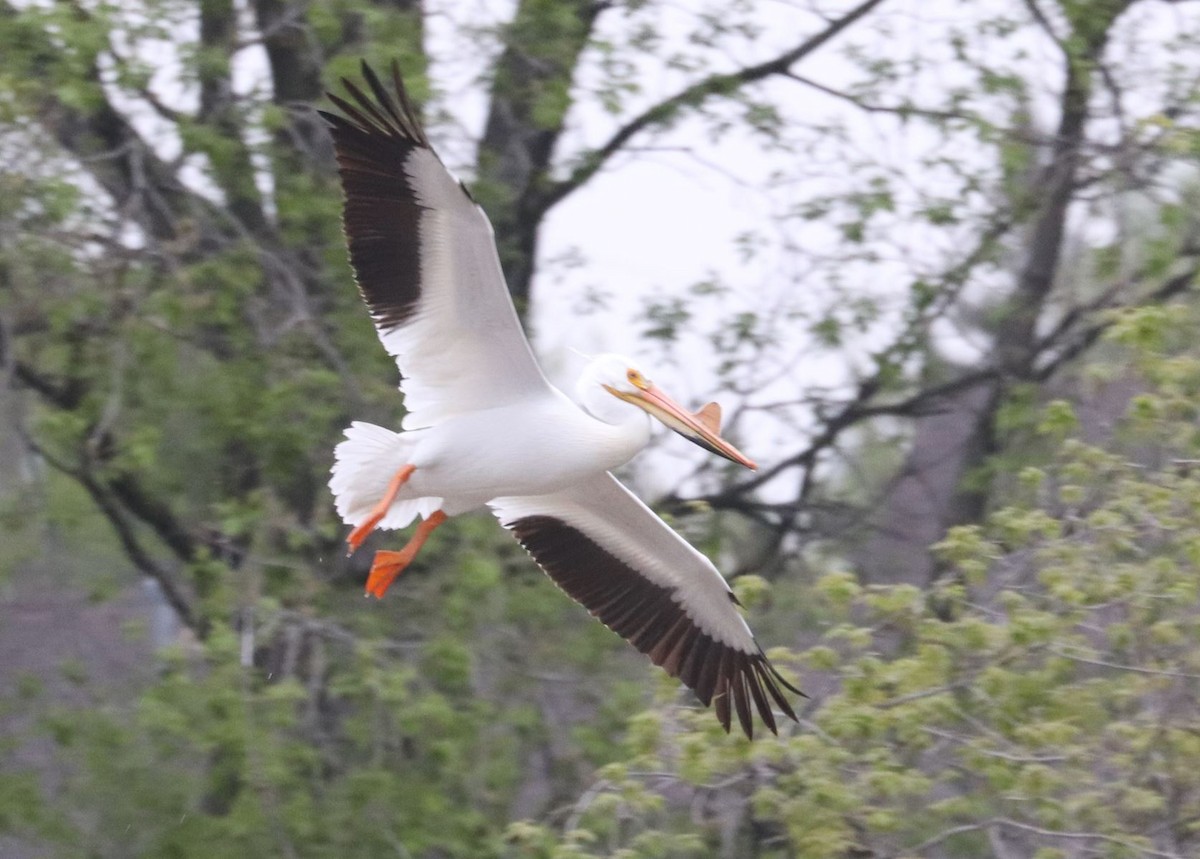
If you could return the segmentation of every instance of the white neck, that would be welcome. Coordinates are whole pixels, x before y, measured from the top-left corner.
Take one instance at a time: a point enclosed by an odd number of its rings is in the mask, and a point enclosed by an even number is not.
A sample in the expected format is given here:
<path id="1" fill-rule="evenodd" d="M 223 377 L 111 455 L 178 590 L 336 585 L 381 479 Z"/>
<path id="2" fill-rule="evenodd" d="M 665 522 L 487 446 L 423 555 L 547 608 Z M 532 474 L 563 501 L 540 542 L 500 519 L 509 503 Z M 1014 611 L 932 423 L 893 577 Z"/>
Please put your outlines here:
<path id="1" fill-rule="evenodd" d="M 581 406 L 594 421 L 598 441 L 611 452 L 612 463 L 608 467 L 615 467 L 626 462 L 647 445 L 650 438 L 650 416 L 642 410 L 617 398 L 599 386 L 588 386 L 577 391 Z"/>

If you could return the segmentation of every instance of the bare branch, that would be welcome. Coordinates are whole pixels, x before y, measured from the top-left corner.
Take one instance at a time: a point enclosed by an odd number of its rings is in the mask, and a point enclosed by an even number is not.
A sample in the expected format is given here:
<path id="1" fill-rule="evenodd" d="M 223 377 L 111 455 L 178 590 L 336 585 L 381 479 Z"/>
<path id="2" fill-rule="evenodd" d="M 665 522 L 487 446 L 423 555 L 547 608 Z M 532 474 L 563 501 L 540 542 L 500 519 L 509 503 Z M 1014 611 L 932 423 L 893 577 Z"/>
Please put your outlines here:
<path id="1" fill-rule="evenodd" d="M 1032 18 L 1045 33 L 1066 56 L 1067 50 L 1062 39 L 1056 32 L 1054 27 L 1039 5 L 1038 0 L 1023 0 L 1024 4 L 1030 13 Z"/>
<path id="2" fill-rule="evenodd" d="M 601 147 L 586 155 L 568 177 L 543 189 L 537 199 L 537 210 L 543 214 L 589 180 L 616 154 L 622 151 L 627 141 L 642 131 L 667 123 L 684 108 L 695 106 L 715 95 L 727 95 L 750 83 L 774 76 L 788 73 L 792 65 L 812 53 L 877 7 L 884 0 L 866 0 L 853 9 L 798 45 L 770 60 L 729 73 L 713 74 L 689 86 L 672 96 L 647 109 L 621 127 Z"/>
<path id="3" fill-rule="evenodd" d="M 1099 841 L 1128 848 L 1140 854 L 1165 859 L 1184 859 L 1180 854 L 1160 851 L 1132 841 L 1097 832 L 1088 832 L 1053 830 L 1005 818 L 997 818 L 990 822 L 994 825 L 1016 829 L 1038 835 L 1058 839 Z"/>
<path id="4" fill-rule="evenodd" d="M 783 74 L 789 79 L 839 100 L 850 104 L 868 113 L 880 113 L 894 115 L 901 117 L 916 116 L 934 120 L 954 120 L 992 127 L 983 117 L 962 112 L 941 110 L 919 107 L 913 104 L 903 103 L 892 105 L 883 105 L 872 103 L 852 94 L 818 82 L 810 78 L 788 71 Z"/>
<path id="5" fill-rule="evenodd" d="M 157 581 L 165 597 L 183 623 L 201 637 L 207 632 L 206 624 L 196 611 L 194 596 L 179 578 L 156 560 L 142 545 L 132 524 L 107 487 L 85 467 L 75 467 L 52 455 L 22 428 L 18 428 L 24 443 L 53 468 L 76 480 L 89 494 L 106 519 L 110 522 L 126 555 L 138 570 Z"/>

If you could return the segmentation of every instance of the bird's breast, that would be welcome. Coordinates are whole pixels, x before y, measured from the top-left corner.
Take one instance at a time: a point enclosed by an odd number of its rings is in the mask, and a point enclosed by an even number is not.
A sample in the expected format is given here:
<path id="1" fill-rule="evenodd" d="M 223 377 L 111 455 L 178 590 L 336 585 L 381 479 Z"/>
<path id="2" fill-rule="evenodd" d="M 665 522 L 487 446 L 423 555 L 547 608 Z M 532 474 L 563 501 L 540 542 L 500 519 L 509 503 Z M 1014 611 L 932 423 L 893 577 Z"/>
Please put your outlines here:
<path id="1" fill-rule="evenodd" d="M 424 437 L 414 451 L 416 487 L 422 495 L 478 498 L 480 502 L 501 496 L 546 494 L 558 491 L 586 477 L 610 470 L 628 461 L 648 441 L 648 427 L 634 425 L 616 426 L 597 420 L 564 399 L 522 403 L 453 417 L 423 431 Z"/>

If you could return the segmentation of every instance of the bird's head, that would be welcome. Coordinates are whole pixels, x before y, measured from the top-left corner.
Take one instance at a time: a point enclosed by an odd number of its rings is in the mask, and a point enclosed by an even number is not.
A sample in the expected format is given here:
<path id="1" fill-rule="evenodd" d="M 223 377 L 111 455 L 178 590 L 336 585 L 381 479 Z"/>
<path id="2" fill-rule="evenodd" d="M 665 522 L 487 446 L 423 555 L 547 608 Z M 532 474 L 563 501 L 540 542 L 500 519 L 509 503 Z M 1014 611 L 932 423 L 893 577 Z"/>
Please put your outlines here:
<path id="1" fill-rule="evenodd" d="M 603 419 L 610 410 L 598 402 L 597 395 L 601 390 L 621 401 L 637 407 L 687 439 L 713 453 L 751 469 L 756 469 L 756 464 L 719 435 L 721 411 L 717 403 L 709 403 L 697 412 L 693 413 L 685 409 L 654 384 L 640 367 L 630 359 L 616 354 L 606 354 L 594 358 L 585 369 L 578 383 L 578 391 L 581 400 L 595 416 Z"/>

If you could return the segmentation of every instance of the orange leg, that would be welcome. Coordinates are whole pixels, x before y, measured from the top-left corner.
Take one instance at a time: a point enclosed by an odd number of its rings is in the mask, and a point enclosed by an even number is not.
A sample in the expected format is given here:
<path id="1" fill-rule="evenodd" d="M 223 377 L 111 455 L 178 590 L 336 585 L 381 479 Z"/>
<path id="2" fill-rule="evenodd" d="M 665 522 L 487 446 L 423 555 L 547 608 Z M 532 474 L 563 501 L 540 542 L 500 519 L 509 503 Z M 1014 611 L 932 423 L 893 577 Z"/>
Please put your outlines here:
<path id="1" fill-rule="evenodd" d="M 428 518 L 419 524 L 413 536 L 405 547 L 400 552 L 388 551 L 378 551 L 375 556 L 366 587 L 367 595 L 373 595 L 381 599 L 394 580 L 413 560 L 432 532 L 448 518 L 443 511 L 437 510 Z"/>
<path id="2" fill-rule="evenodd" d="M 347 542 L 349 546 L 348 554 L 353 554 L 385 515 L 395 499 L 400 489 L 408 480 L 415 470 L 415 466 L 406 463 L 393 477 L 383 497 L 373 510 L 370 516 L 351 531 L 347 538 Z"/>

